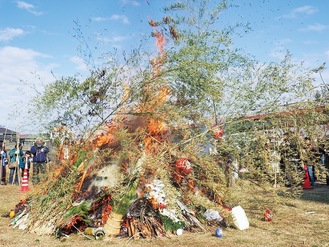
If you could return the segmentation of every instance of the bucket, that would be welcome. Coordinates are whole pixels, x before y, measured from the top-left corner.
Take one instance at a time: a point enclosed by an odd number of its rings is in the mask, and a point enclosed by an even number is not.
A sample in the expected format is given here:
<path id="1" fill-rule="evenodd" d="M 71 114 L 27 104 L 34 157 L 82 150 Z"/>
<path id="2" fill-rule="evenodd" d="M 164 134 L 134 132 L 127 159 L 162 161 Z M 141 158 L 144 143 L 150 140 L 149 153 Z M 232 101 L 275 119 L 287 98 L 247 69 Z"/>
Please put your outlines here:
<path id="1" fill-rule="evenodd" d="M 235 206 L 237 207 L 233 207 L 231 212 L 232 214 L 233 222 L 235 227 L 239 230 L 244 230 L 248 228 L 249 228 L 249 222 L 244 210 L 241 206 Z"/>
<path id="2" fill-rule="evenodd" d="M 119 214 L 118 214 L 111 212 L 107 221 L 105 225 L 104 226 L 105 231 L 107 235 L 111 236 L 115 236 L 119 234 L 120 232 L 122 219 L 123 215 Z"/>

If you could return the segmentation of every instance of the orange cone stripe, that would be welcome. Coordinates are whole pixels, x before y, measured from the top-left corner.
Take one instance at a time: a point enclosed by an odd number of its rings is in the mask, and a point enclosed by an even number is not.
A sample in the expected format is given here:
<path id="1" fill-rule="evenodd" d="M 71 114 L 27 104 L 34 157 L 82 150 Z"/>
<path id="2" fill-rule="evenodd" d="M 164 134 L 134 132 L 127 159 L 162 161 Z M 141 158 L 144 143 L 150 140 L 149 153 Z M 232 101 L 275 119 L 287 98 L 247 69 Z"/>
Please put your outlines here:
<path id="1" fill-rule="evenodd" d="M 28 174 L 27 169 L 25 169 L 23 174 L 22 185 L 21 191 L 27 191 L 29 190 L 28 183 Z"/>

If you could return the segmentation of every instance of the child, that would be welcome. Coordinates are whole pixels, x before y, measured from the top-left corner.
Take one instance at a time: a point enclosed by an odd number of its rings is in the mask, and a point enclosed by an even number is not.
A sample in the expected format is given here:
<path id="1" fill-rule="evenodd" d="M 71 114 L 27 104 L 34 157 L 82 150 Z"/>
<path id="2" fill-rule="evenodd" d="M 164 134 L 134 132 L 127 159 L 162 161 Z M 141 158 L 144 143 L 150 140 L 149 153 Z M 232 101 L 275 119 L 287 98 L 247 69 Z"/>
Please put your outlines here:
<path id="1" fill-rule="evenodd" d="M 31 152 L 26 150 L 25 155 L 22 159 L 22 164 L 20 164 L 20 167 L 22 176 L 23 178 L 24 173 L 25 168 L 27 170 L 27 174 L 29 178 L 29 171 L 31 163 Z"/>

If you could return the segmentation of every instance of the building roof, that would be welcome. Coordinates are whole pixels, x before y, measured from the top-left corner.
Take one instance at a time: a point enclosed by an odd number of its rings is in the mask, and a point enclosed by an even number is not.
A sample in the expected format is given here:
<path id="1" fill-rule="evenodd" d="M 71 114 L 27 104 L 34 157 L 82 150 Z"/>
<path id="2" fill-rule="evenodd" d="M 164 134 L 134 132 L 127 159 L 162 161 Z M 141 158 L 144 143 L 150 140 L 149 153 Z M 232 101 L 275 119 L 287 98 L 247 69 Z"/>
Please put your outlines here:
<path id="1" fill-rule="evenodd" d="M 18 133 L 14 131 L 3 127 L 0 127 L 0 142 L 3 142 L 4 138 L 6 140 L 11 140 L 16 139 L 16 134 Z"/>
<path id="2" fill-rule="evenodd" d="M 3 135 L 7 134 L 10 135 L 16 134 L 16 132 L 7 128 L 1 127 L 0 128 L 0 134 Z"/>

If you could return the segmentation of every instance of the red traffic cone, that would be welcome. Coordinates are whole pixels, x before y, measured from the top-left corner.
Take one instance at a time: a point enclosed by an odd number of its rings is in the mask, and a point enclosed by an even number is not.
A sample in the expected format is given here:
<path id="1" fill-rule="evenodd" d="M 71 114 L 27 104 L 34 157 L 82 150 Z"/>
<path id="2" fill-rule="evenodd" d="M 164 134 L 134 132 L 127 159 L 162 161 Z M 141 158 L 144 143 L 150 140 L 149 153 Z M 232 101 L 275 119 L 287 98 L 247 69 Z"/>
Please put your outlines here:
<path id="1" fill-rule="evenodd" d="M 303 189 L 312 189 L 311 182 L 310 184 L 310 179 L 307 167 L 308 166 L 304 165 L 305 176 L 304 177 Z"/>
<path id="2" fill-rule="evenodd" d="M 21 190 L 23 192 L 25 192 L 29 190 L 28 183 L 28 170 L 26 169 L 24 169 L 23 177 L 22 181 L 22 185 Z"/>

